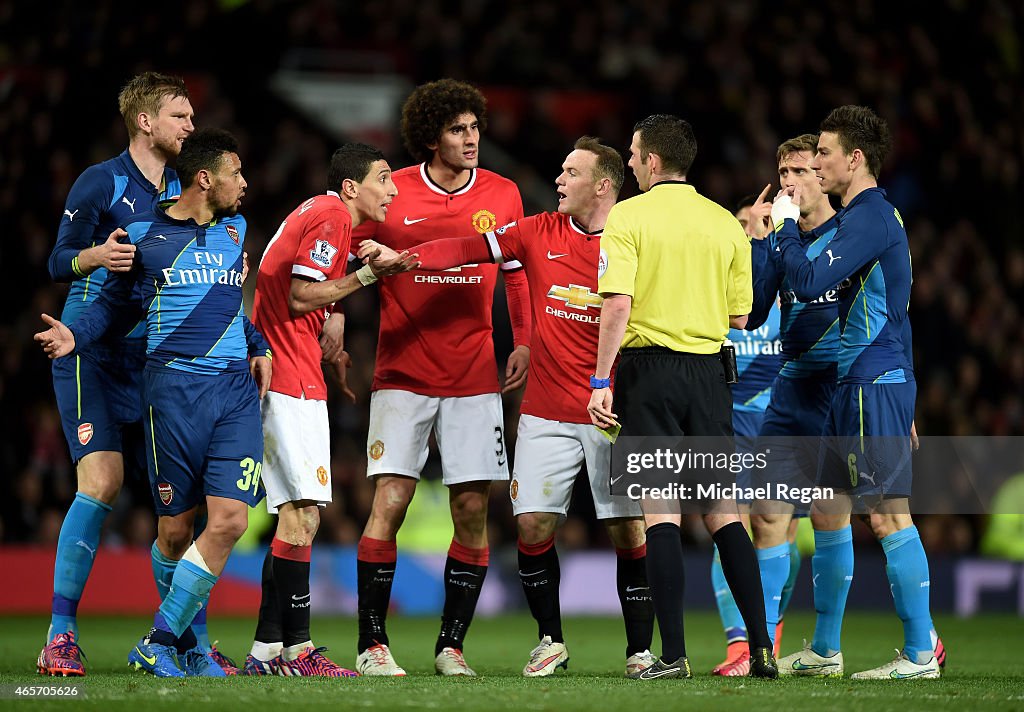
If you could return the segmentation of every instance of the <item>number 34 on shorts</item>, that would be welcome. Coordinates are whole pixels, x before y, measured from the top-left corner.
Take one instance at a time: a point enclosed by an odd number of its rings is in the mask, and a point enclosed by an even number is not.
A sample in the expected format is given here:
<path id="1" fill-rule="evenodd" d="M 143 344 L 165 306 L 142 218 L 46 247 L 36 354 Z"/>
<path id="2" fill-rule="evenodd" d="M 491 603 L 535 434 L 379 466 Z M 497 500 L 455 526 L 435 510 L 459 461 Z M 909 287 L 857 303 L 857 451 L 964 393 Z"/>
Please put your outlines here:
<path id="1" fill-rule="evenodd" d="M 236 482 L 237 488 L 245 493 L 251 489 L 253 496 L 257 495 L 259 490 L 261 477 L 262 463 L 257 461 L 250 457 L 246 457 L 239 462 L 242 475 Z"/>

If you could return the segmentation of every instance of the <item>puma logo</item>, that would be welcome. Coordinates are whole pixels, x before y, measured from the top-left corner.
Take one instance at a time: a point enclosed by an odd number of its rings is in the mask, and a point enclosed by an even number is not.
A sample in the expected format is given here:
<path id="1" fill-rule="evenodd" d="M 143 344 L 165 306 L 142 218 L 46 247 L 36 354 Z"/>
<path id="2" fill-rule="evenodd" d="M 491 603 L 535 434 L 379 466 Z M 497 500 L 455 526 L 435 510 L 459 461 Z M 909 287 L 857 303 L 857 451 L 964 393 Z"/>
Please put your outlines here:
<path id="1" fill-rule="evenodd" d="M 122 202 L 129 206 L 133 213 L 133 215 L 135 211 L 134 207 L 134 203 L 137 202 L 137 197 L 136 199 L 132 201 L 128 201 L 127 197 L 122 197 L 121 202 Z"/>
<path id="2" fill-rule="evenodd" d="M 842 256 L 833 256 L 831 249 L 827 249 L 826 253 L 829 259 L 829 266 L 830 268 L 833 262 L 842 258 Z"/>
<path id="3" fill-rule="evenodd" d="M 73 222 L 74 217 L 80 209 L 77 209 L 73 212 L 70 211 L 66 209 L 64 211 L 64 215 L 67 215 L 69 218 L 69 222 Z"/>

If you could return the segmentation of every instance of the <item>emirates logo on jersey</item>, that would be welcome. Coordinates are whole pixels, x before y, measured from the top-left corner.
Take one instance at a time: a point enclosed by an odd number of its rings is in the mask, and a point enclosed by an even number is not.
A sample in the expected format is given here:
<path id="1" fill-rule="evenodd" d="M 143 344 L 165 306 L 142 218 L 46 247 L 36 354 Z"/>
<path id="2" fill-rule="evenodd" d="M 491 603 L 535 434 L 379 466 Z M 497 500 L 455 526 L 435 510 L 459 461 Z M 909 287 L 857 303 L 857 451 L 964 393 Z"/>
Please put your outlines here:
<path id="1" fill-rule="evenodd" d="M 239 244 L 239 234 L 238 229 L 231 225 L 226 225 L 225 229 L 228 235 L 233 241 L 236 245 Z"/>
<path id="2" fill-rule="evenodd" d="M 565 302 L 568 306 L 576 309 L 585 311 L 592 307 L 600 309 L 604 299 L 598 294 L 592 293 L 590 288 L 585 286 L 571 284 L 567 287 L 553 285 L 546 296 Z"/>
<path id="3" fill-rule="evenodd" d="M 157 484 L 157 489 L 160 500 L 164 506 L 169 506 L 173 499 L 173 487 L 168 483 L 162 482 Z"/>
<path id="4" fill-rule="evenodd" d="M 497 225 L 496 215 L 488 210 L 484 209 L 475 213 L 472 218 L 472 224 L 475 230 L 481 234 L 494 230 Z"/>
<path id="5" fill-rule="evenodd" d="M 79 425 L 77 431 L 78 438 L 81 445 L 87 445 L 92 439 L 94 432 L 93 423 L 84 423 Z"/>
<path id="6" fill-rule="evenodd" d="M 328 472 L 325 467 L 319 466 L 316 471 L 317 477 L 318 482 L 323 486 L 327 486 L 328 482 Z"/>

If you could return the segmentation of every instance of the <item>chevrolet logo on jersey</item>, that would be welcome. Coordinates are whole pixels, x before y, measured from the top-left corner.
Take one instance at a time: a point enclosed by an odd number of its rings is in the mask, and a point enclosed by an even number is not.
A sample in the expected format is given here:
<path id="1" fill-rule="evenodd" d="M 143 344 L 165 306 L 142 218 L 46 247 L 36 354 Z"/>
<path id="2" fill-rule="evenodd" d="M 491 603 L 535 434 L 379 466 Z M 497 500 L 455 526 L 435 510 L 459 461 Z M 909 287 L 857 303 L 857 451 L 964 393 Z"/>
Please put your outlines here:
<path id="1" fill-rule="evenodd" d="M 600 310 L 604 298 L 599 295 L 591 292 L 590 287 L 571 284 L 567 287 L 553 285 L 546 296 L 563 301 L 569 306 L 577 309 L 586 311 L 592 306 Z"/>

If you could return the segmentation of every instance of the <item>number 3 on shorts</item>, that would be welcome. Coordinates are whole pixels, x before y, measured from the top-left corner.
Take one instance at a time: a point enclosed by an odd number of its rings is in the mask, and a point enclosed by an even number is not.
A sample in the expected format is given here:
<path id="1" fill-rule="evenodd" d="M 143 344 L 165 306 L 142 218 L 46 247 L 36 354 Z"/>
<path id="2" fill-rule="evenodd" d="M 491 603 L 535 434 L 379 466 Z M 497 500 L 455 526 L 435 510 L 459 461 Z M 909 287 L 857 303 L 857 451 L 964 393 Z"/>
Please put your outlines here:
<path id="1" fill-rule="evenodd" d="M 236 481 L 236 485 L 241 491 L 246 491 L 251 487 L 255 496 L 257 492 L 261 475 L 262 463 L 254 461 L 252 458 L 247 457 L 239 462 L 242 472 L 242 477 Z"/>

